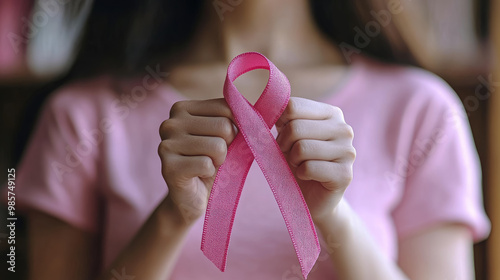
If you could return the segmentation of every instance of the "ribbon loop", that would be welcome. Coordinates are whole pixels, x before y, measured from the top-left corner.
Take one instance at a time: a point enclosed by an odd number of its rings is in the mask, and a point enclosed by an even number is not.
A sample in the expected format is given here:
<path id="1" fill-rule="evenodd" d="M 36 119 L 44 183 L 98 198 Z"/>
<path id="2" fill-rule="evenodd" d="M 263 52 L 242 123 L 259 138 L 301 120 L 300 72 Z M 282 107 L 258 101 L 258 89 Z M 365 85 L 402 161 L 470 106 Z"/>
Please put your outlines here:
<path id="1" fill-rule="evenodd" d="M 215 179 L 209 200 L 205 217 L 201 248 L 204 253 L 222 272 L 226 268 L 227 254 L 234 218 L 246 177 L 253 161 L 255 159 L 263 173 L 272 191 L 283 217 L 301 266 L 302 273 L 305 279 L 318 258 L 320 250 L 319 243 L 312 219 L 300 189 L 283 155 L 270 130 L 285 109 L 290 97 L 290 85 L 286 77 L 275 65 L 260 53 L 244 53 L 234 58 L 229 65 L 224 88 L 224 96 L 234 116 L 239 132 L 229 147 L 225 162 L 220 167 Z M 269 69 L 269 79 L 265 89 L 253 107 L 241 94 L 234 85 L 233 81 L 245 73 L 256 69 Z"/>

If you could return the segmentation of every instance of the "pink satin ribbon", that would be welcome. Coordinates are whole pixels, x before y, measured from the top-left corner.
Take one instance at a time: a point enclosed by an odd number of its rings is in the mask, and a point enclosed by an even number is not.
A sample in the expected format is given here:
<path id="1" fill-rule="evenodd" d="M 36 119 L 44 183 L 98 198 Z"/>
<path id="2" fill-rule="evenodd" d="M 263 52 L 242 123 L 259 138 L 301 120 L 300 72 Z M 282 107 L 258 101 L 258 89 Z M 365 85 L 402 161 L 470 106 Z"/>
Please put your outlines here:
<path id="1" fill-rule="evenodd" d="M 255 158 L 266 179 L 273 193 L 283 217 L 297 255 L 305 279 L 318 258 L 320 251 L 320 246 L 313 222 L 301 191 L 281 151 L 270 130 L 281 115 L 288 103 L 291 91 L 289 82 L 285 75 L 262 54 L 252 52 L 242 54 L 234 58 L 229 65 L 223 91 L 226 100 L 233 114 L 239 132 L 229 147 L 226 159 L 217 173 L 209 199 L 204 224 L 201 249 L 208 258 L 223 272 L 226 267 L 227 255 L 230 237 L 237 207 L 247 174 Z M 255 69 L 269 69 L 269 79 L 265 89 L 253 107 L 241 94 L 232 82 L 241 75 Z"/>

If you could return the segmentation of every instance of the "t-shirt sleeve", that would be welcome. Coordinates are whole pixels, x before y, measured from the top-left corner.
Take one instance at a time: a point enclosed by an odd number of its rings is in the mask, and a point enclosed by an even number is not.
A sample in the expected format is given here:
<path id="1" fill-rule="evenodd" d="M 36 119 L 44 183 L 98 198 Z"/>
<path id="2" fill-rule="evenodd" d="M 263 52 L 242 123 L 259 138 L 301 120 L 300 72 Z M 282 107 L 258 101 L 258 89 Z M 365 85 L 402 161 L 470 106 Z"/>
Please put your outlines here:
<path id="1" fill-rule="evenodd" d="M 400 238 L 436 225 L 446 223 L 461 223 L 469 228 L 475 241 L 483 240 L 489 234 L 490 224 L 483 207 L 480 163 L 478 158 L 467 117 L 461 104 L 453 91 L 446 85 L 440 85 L 431 88 L 432 93 L 426 95 L 431 97 L 426 101 L 419 114 L 415 114 L 413 118 L 417 123 L 415 131 L 403 137 L 410 137 L 411 146 L 410 152 L 405 161 L 406 176 L 401 200 L 393 212 L 393 216 L 397 232 Z"/>
<path id="2" fill-rule="evenodd" d="M 98 199 L 96 182 L 97 156 L 99 147 L 96 139 L 92 137 L 92 123 L 95 113 L 88 101 L 72 93 L 73 87 L 54 94 L 45 105 L 39 118 L 38 123 L 31 137 L 29 144 L 17 169 L 16 188 L 16 202 L 21 211 L 31 209 L 43 212 L 62 220 L 69 224 L 87 231 L 92 232 L 97 230 Z"/>

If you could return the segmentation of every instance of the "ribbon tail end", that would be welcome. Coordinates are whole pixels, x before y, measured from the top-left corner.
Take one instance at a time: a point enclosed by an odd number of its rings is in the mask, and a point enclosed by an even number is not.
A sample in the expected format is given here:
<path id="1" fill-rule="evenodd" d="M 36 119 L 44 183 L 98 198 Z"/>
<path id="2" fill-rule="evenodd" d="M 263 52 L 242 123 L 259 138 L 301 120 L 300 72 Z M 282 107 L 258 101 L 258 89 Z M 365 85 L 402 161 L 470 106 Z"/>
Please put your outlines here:
<path id="1" fill-rule="evenodd" d="M 308 275 L 311 271 L 316 263 L 319 257 L 321 249 L 320 248 L 318 244 L 318 248 L 315 253 L 313 258 L 309 261 L 304 261 L 306 262 L 301 263 L 301 271 L 304 279 L 307 279 Z"/>
<path id="2" fill-rule="evenodd" d="M 224 258 L 222 259 L 216 257 L 218 256 L 213 256 L 213 255 L 208 253 L 203 250 L 204 249 L 202 245 L 202 247 L 201 250 L 208 259 L 222 272 L 225 272 L 226 266 L 226 259 Z"/>

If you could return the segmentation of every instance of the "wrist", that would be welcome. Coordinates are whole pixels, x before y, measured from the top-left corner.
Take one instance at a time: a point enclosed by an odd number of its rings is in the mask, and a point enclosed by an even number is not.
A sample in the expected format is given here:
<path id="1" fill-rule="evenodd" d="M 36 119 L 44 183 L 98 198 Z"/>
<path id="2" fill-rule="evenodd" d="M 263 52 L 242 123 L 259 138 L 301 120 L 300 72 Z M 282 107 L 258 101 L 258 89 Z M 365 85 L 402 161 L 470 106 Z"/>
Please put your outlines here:
<path id="1" fill-rule="evenodd" d="M 316 226 L 321 233 L 326 233 L 327 231 L 329 235 L 333 234 L 338 236 L 342 236 L 346 235 L 351 225 L 352 219 L 351 214 L 350 207 L 343 197 L 336 206 L 326 214 L 321 216 L 321 217 L 314 220 Z"/>
<path id="2" fill-rule="evenodd" d="M 172 195 L 168 194 L 159 206 L 157 210 L 160 220 L 164 223 L 173 228 L 181 230 L 186 230 L 192 225 L 193 225 L 196 219 L 191 219 L 187 218 L 185 214 L 181 208 L 173 201 L 171 196 Z"/>

